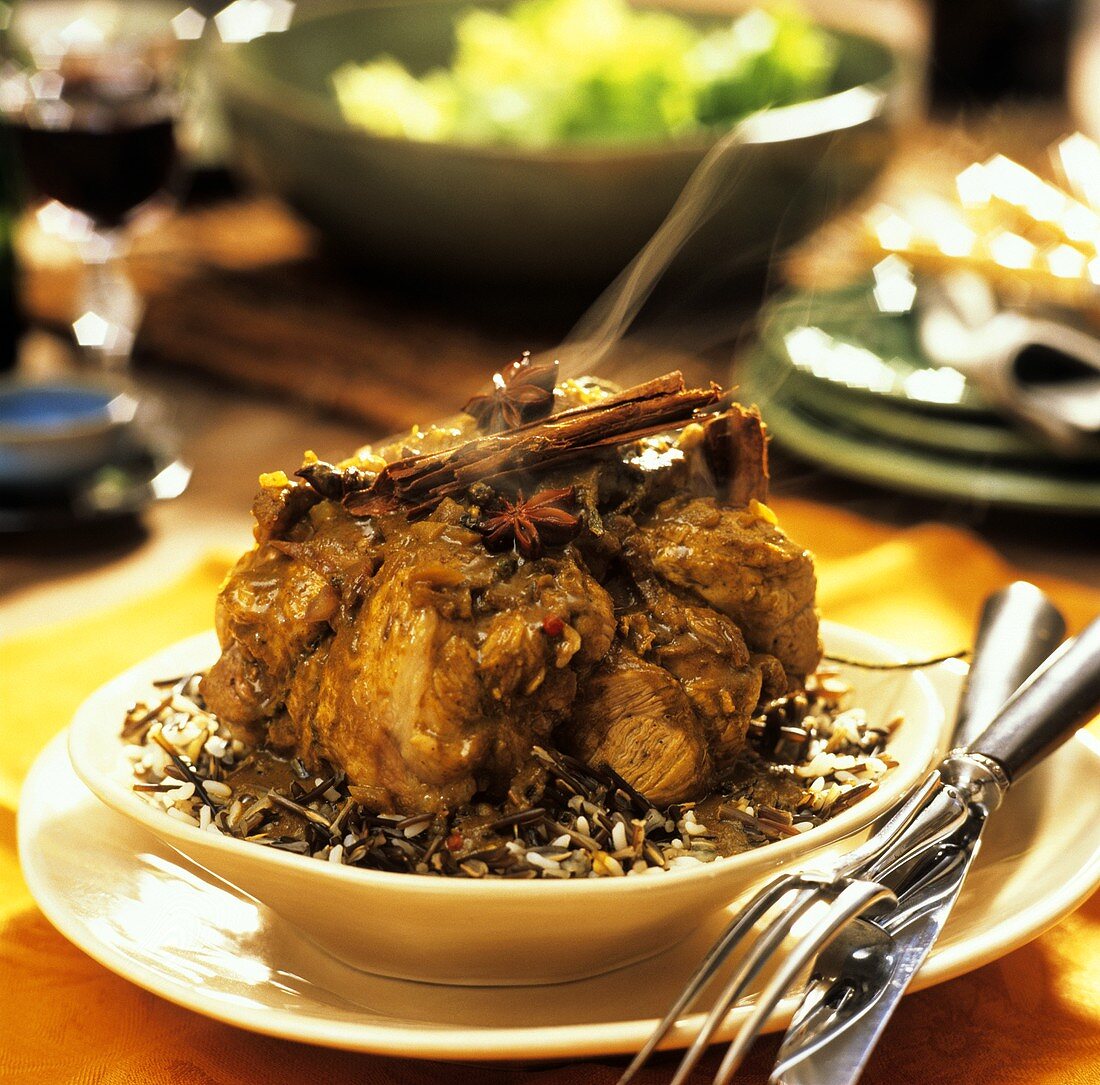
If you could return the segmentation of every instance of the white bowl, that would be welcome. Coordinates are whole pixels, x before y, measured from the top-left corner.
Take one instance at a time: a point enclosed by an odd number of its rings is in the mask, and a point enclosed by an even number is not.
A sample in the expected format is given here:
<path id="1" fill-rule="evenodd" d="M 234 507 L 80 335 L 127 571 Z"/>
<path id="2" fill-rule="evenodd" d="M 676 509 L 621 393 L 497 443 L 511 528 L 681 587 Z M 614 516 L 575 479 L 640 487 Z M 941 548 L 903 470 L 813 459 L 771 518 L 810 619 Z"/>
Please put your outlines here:
<path id="1" fill-rule="evenodd" d="M 219 652 L 213 632 L 188 639 L 135 666 L 94 693 L 78 710 L 69 733 L 69 751 L 77 774 L 104 803 L 140 824 L 188 859 L 263 902 L 340 960 L 373 973 L 428 982 L 467 985 L 517 985 L 561 982 L 591 976 L 647 958 L 683 939 L 711 913 L 735 900 L 781 868 L 802 865 L 822 852 L 853 847 L 870 824 L 923 776 L 944 746 L 946 712 L 929 681 L 914 671 L 853 672 L 854 703 L 867 709 L 872 719 L 905 715 L 888 748 L 899 763 L 870 796 L 817 828 L 752 851 L 692 868 L 635 876 L 567 881 L 464 880 L 366 870 L 324 862 L 205 832 L 171 818 L 134 793 L 119 731 L 125 712 L 136 700 L 148 698 L 150 681 L 206 668 Z M 834 652 L 882 661 L 905 658 L 895 647 L 856 631 L 825 623 L 824 642 Z"/>

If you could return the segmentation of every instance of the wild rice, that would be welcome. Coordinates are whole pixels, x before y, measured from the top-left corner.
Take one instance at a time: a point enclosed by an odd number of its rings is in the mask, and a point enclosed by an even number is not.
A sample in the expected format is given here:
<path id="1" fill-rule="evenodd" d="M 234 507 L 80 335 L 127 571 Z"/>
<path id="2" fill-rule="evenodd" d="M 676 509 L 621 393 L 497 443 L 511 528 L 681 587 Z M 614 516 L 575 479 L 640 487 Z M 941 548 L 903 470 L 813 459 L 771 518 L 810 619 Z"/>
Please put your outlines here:
<path id="1" fill-rule="evenodd" d="M 373 813 L 357 803 L 343 773 L 323 764 L 310 768 L 296 758 L 288 763 L 290 783 L 278 789 L 235 783 L 234 774 L 255 756 L 205 709 L 198 674 L 155 683 L 155 696 L 129 710 L 122 731 L 136 791 L 175 819 L 208 831 L 343 865 L 436 876 L 523 878 L 633 877 L 710 862 L 731 851 L 761 846 L 805 832 L 869 795 L 897 762 L 884 749 L 900 718 L 871 725 L 862 710 L 845 707 L 851 690 L 833 671 L 812 678 L 808 692 L 776 701 L 751 722 L 745 754 L 709 800 L 657 808 L 609 767 L 593 767 L 556 750 L 534 747 L 543 777 L 526 807 L 479 807 L 450 814 Z"/>

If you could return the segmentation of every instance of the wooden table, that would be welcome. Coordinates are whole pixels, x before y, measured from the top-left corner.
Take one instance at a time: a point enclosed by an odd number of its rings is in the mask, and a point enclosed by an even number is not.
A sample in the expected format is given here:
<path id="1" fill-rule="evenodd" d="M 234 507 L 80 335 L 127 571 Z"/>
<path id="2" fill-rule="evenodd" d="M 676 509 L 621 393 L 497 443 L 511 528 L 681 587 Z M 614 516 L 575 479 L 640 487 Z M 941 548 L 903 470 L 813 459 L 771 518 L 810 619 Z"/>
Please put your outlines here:
<path id="1" fill-rule="evenodd" d="M 241 552 L 249 543 L 249 506 L 261 471 L 297 466 L 306 447 L 336 459 L 362 444 L 457 410 L 499 367 L 525 349 L 539 350 L 560 342 L 589 300 L 569 296 L 532 297 L 371 281 L 367 270 L 344 267 L 327 258 L 310 232 L 272 199 L 241 197 L 191 207 L 138 241 L 128 266 L 148 308 L 139 334 L 135 380 L 139 391 L 160 401 L 166 424 L 180 434 L 183 456 L 195 468 L 191 486 L 181 499 L 149 511 L 142 530 L 111 531 L 81 538 L 0 540 L 0 628 L 15 629 L 64 618 L 131 592 L 181 569 L 212 547 Z M 25 264 L 23 296 L 36 324 L 61 333 L 72 316 L 78 269 L 72 248 L 26 220 L 18 240 Z M 647 347 L 641 369 L 684 367 L 695 381 L 727 377 L 728 363 Z M 23 352 L 23 370 L 45 376 L 71 368 L 71 359 L 59 339 L 39 334 Z"/>

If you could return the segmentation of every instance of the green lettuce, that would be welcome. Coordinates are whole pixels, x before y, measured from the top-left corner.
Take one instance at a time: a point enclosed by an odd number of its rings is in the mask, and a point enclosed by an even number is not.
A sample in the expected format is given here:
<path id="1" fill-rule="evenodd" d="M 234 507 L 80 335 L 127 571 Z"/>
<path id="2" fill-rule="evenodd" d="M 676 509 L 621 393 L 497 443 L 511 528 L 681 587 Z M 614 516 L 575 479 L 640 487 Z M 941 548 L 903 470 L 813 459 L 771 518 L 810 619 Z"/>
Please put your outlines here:
<path id="1" fill-rule="evenodd" d="M 391 56 L 342 67 L 333 76 L 337 99 L 347 121 L 377 134 L 429 141 L 454 141 L 540 147 L 562 144 L 633 142 L 670 138 L 707 127 L 727 125 L 757 110 L 816 97 L 826 91 L 836 66 L 836 40 L 792 6 L 750 10 L 723 26 L 706 31 L 669 12 L 633 8 L 623 0 L 521 0 L 509 9 L 472 9 L 456 19 L 453 63 L 417 78 Z"/>

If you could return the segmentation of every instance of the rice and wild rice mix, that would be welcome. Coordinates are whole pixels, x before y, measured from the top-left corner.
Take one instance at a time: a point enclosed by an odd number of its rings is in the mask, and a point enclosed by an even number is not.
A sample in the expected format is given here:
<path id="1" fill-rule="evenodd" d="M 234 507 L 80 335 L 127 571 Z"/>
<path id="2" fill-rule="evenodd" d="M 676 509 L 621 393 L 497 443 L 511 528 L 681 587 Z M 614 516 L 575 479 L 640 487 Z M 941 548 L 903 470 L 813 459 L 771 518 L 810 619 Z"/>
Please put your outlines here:
<path id="1" fill-rule="evenodd" d="M 310 771 L 303 763 L 248 749 L 205 710 L 197 674 L 158 683 L 156 695 L 128 712 L 122 734 L 139 793 L 171 817 L 200 829 L 323 860 L 377 870 L 466 877 L 555 878 L 635 875 L 707 862 L 806 831 L 870 794 L 896 762 L 885 751 L 887 739 L 901 719 L 870 723 L 862 709 L 846 707 L 851 689 L 833 671 L 821 671 L 808 682 L 807 692 L 775 703 L 752 722 L 748 752 L 716 792 L 700 803 L 681 803 L 659 810 L 610 769 L 591 767 L 556 751 L 536 747 L 533 769 L 503 807 L 481 803 L 451 815 L 371 813 L 356 802 L 355 790 L 337 770 Z"/>

